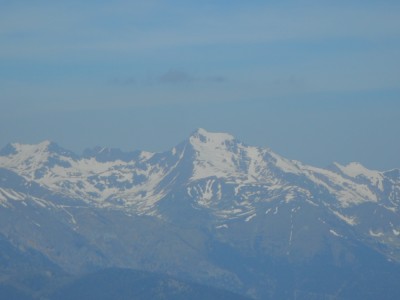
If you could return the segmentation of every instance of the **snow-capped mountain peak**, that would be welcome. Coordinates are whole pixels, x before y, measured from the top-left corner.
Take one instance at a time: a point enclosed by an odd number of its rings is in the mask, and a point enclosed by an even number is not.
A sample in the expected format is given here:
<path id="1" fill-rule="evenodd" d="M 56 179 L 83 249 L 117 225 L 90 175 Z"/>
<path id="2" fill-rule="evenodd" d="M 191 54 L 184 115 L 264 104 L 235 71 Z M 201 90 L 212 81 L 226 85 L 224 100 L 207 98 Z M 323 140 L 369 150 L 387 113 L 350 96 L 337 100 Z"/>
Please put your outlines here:
<path id="1" fill-rule="evenodd" d="M 9 144 L 0 152 L 0 167 L 5 168 L 54 191 L 98 205 L 121 205 L 145 212 L 152 209 L 165 197 L 177 188 L 187 188 L 197 186 L 198 191 L 203 190 L 197 194 L 207 198 L 207 206 L 222 198 L 222 188 L 217 181 L 231 186 L 236 203 L 250 207 L 254 206 L 254 201 L 267 201 L 271 195 L 280 195 L 286 201 L 302 198 L 309 198 L 315 191 L 327 198 L 335 199 L 338 206 L 347 207 L 366 202 L 377 202 L 385 195 L 384 185 L 386 178 L 383 172 L 369 170 L 360 164 L 354 163 L 344 166 L 336 163 L 333 169 L 327 170 L 310 166 L 284 158 L 270 150 L 246 145 L 229 134 L 209 132 L 203 129 L 198 129 L 185 141 L 169 151 L 155 154 L 141 151 L 125 152 L 118 149 L 96 147 L 90 150 L 86 150 L 82 156 L 78 156 L 54 143 L 47 141 L 35 145 Z M 396 188 L 391 197 L 396 200 L 386 205 L 397 208 Z M 396 180 L 392 178 L 389 184 L 396 184 Z"/>
<path id="2" fill-rule="evenodd" d="M 15 143 L 7 145 L 2 151 L 2 165 L 9 168 L 13 169 L 14 168 L 19 170 L 36 169 L 47 161 L 51 152 L 50 153 L 49 148 L 52 143 L 49 141 L 44 141 L 38 144 L 25 144 Z"/>
<path id="3" fill-rule="evenodd" d="M 32 154 L 35 153 L 48 151 L 48 148 L 54 143 L 48 140 L 45 140 L 37 144 L 28 144 L 14 143 L 10 144 L 16 151 L 17 152 L 23 152 L 27 154 L 30 153 Z"/>
<path id="4" fill-rule="evenodd" d="M 354 259 L 352 250 L 345 255 L 339 252 L 360 244 L 372 247 L 396 263 L 400 261 L 400 171 L 396 169 L 385 172 L 370 170 L 358 163 L 353 163 L 343 166 L 336 163 L 328 169 L 318 168 L 285 158 L 266 148 L 248 146 L 226 133 L 212 133 L 200 128 L 187 139 L 169 151 L 154 153 L 141 151 L 125 152 L 118 149 L 97 147 L 87 150 L 80 157 L 48 141 L 35 145 L 9 144 L 0 151 L 0 204 L 2 236 L 11 236 L 13 241 L 24 239 L 28 245 L 34 245 L 64 265 L 75 265 L 65 260 L 66 254 L 74 253 L 81 263 L 87 265 L 87 247 L 80 246 L 85 240 L 95 251 L 94 261 L 98 261 L 97 252 L 112 253 L 122 248 L 119 258 L 115 260 L 118 264 L 141 261 L 147 266 L 149 260 L 130 255 L 149 253 L 151 257 L 161 257 L 162 263 L 153 264 L 163 266 L 170 260 L 164 256 L 165 249 L 170 249 L 179 266 L 188 253 L 197 263 L 199 251 L 206 251 L 205 257 L 217 258 L 229 251 L 234 254 L 240 248 L 251 254 L 267 254 L 297 262 L 308 261 L 314 256 L 325 260 L 331 257 L 336 262 L 340 257 Z M 259 262 L 269 262 L 259 270 L 266 270 L 270 260 L 251 259 L 248 270 L 252 270 Z M 142 240 L 160 234 L 148 248 L 141 250 Z M 65 249 L 64 237 L 78 247 L 74 250 Z M 219 270 L 212 268 L 202 273 L 207 278 Z M 47 243 L 42 237 L 41 231 L 56 240 Z M 243 268 L 239 268 L 239 273 L 231 278 L 241 278 Z M 127 246 L 117 245 L 122 236 Z M 204 246 L 196 241 L 198 237 L 204 238 Z M 237 265 L 236 254 L 232 258 L 232 266 Z M 257 271 L 251 275 L 258 279 L 261 273 Z M 264 288 L 266 280 L 262 279 L 259 284 Z M 185 255 L 180 255 L 182 249 L 188 249 Z M 69 230 L 55 234 L 60 228 Z M 350 262 L 345 260 L 338 263 L 345 265 Z M 221 272 L 224 283 L 227 278 Z M 136 228 L 143 233 L 135 233 Z M 124 263 L 120 257 L 127 258 Z M 174 269 L 167 265 L 168 271 Z"/>
<path id="5" fill-rule="evenodd" d="M 205 144 L 205 143 L 213 145 L 222 145 L 227 142 L 229 142 L 235 140 L 235 139 L 232 135 L 225 133 L 219 133 L 209 132 L 202 128 L 199 128 L 191 135 L 189 139 L 192 144 L 195 145 L 202 143 Z"/>
<path id="6" fill-rule="evenodd" d="M 192 180 L 196 180 L 209 177 L 224 178 L 232 181 L 241 180 L 247 180 L 249 176 L 254 178 L 258 176 L 256 170 L 267 166 L 263 160 L 263 156 L 265 151 L 254 147 L 247 146 L 238 140 L 232 135 L 224 133 L 212 133 L 202 129 L 198 129 L 189 137 L 189 144 L 194 152 L 193 166 L 194 164 Z"/>
<path id="7" fill-rule="evenodd" d="M 335 162 L 334 165 L 342 171 L 340 172 L 342 172 L 348 176 L 352 177 L 356 177 L 362 175 L 368 177 L 374 177 L 378 176 L 381 172 L 368 169 L 358 162 L 353 162 L 349 163 L 346 165 L 342 165 L 338 163 Z"/>
<path id="8" fill-rule="evenodd" d="M 369 181 L 372 185 L 376 186 L 381 190 L 383 190 L 383 181 L 384 179 L 383 172 L 368 169 L 358 162 L 352 162 L 344 166 L 340 164 L 335 162 L 334 165 L 342 174 L 348 177 L 356 179 L 365 179 Z"/>

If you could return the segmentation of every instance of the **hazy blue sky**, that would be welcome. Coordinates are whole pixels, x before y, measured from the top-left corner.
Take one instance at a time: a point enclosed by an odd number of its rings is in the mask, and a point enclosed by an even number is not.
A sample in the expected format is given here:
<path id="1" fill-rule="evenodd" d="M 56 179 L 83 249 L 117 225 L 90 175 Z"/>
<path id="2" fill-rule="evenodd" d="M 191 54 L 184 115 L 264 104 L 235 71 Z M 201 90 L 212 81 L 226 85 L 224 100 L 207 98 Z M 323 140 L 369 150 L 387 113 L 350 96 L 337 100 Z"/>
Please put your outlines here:
<path id="1" fill-rule="evenodd" d="M 22 1 L 0 0 L 0 146 L 10 142 L 35 143 L 45 139 L 53 140 L 66 148 L 81 152 L 83 148 L 97 145 L 119 147 L 125 150 L 142 149 L 153 151 L 166 150 L 183 140 L 199 126 L 212 131 L 228 131 L 250 145 L 267 146 L 287 157 L 320 166 L 336 161 L 343 163 L 356 160 L 371 168 L 386 169 L 400 166 L 400 1 L 323 1 L 176 1 L 92 1 Z"/>

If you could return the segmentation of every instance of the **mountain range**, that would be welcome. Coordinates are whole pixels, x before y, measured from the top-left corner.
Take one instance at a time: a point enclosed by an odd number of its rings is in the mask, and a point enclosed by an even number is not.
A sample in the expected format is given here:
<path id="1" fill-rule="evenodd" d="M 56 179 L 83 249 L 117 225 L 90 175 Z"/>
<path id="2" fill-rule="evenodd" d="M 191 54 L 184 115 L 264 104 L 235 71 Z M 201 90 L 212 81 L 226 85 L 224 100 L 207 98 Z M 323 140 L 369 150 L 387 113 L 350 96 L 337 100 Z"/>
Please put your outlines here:
<path id="1" fill-rule="evenodd" d="M 97 147 L 85 150 L 81 156 L 48 141 L 34 145 L 9 144 L 0 151 L 0 293 L 11 291 L 36 299 L 56 299 L 69 287 L 81 286 L 88 276 L 105 279 L 96 275 L 103 270 L 132 270 L 165 276 L 212 288 L 222 289 L 254 299 L 400 299 L 400 213 L 400 170 L 374 171 L 354 162 L 347 165 L 335 163 L 326 168 L 315 167 L 283 157 L 269 149 L 250 146 L 225 133 L 213 133 L 199 129 L 175 147 L 159 154 L 144 151 L 124 152 L 118 149 Z"/>

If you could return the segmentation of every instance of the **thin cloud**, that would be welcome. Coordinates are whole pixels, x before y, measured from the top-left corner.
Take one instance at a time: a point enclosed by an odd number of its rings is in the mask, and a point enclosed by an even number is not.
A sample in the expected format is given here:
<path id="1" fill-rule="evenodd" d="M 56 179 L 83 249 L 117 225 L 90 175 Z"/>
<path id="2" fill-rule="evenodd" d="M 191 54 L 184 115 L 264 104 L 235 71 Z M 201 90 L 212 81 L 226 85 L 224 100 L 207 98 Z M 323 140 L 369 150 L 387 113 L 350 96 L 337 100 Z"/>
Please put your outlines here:
<path id="1" fill-rule="evenodd" d="M 288 89 L 292 90 L 292 89 L 296 90 L 300 90 L 305 88 L 306 86 L 306 82 L 304 78 L 300 78 L 295 76 L 289 76 L 287 77 L 283 77 L 275 78 L 269 83 L 271 87 L 278 88 L 284 90 L 284 89 Z"/>
<path id="2" fill-rule="evenodd" d="M 182 71 L 176 70 L 169 70 L 158 78 L 158 82 L 161 83 L 173 84 L 188 83 L 192 82 L 196 80 L 194 77 L 187 73 Z"/>
<path id="3" fill-rule="evenodd" d="M 107 81 L 108 84 L 114 86 L 132 86 L 143 87 L 155 85 L 159 84 L 162 85 L 176 85 L 196 83 L 213 83 L 218 84 L 228 82 L 227 78 L 223 76 L 195 76 L 187 72 L 181 70 L 175 69 L 171 69 L 166 72 L 159 75 L 146 78 L 136 78 L 132 76 L 125 76 L 127 77 L 120 76 L 114 77 Z"/>
<path id="4" fill-rule="evenodd" d="M 203 82 L 206 83 L 222 83 L 227 81 L 227 78 L 222 76 L 208 76 L 204 77 L 200 76 L 195 76 L 184 71 L 179 70 L 171 69 L 157 78 L 157 83 L 166 84 L 185 84 L 198 82 L 197 83 Z"/>
<path id="5" fill-rule="evenodd" d="M 135 78 L 131 77 L 128 77 L 124 78 L 114 78 L 109 81 L 109 82 L 111 85 L 124 86 L 130 86 L 135 85 L 137 84 L 137 80 Z"/>
<path id="6" fill-rule="evenodd" d="M 136 85 L 137 82 L 135 78 L 131 77 L 127 77 L 125 78 L 114 78 L 109 81 L 110 84 L 112 85 L 123 86 L 127 86 Z"/>
<path id="7" fill-rule="evenodd" d="M 206 82 L 219 83 L 223 83 L 228 81 L 229 80 L 225 77 L 221 76 L 212 76 L 204 78 L 205 83 Z"/>

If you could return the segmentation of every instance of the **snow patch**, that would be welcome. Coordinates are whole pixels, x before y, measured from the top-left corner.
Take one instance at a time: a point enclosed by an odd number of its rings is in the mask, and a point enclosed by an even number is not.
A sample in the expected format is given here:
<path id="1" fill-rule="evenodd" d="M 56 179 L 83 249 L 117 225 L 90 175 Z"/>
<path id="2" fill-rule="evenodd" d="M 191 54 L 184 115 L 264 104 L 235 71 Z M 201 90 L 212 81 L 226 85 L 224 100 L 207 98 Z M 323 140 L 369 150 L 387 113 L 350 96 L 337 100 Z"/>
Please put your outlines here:
<path id="1" fill-rule="evenodd" d="M 344 237 L 342 235 L 337 233 L 337 232 L 332 229 L 330 229 L 329 232 L 333 235 L 339 237 Z"/>
<path id="2" fill-rule="evenodd" d="M 213 188 L 213 187 L 215 180 L 207 180 L 205 187 L 203 188 L 200 186 L 198 186 L 198 190 L 200 191 L 198 203 L 203 206 L 205 207 L 209 207 L 211 205 L 211 201 L 214 195 Z"/>
<path id="3" fill-rule="evenodd" d="M 300 170 L 294 162 L 284 158 L 276 154 L 271 152 L 270 155 L 274 158 L 276 166 L 282 170 L 283 171 L 287 173 L 300 174 L 301 172 Z"/>
<path id="4" fill-rule="evenodd" d="M 313 206 L 317 206 L 318 208 L 319 205 L 312 201 L 308 199 L 304 200 L 311 205 Z"/>
<path id="5" fill-rule="evenodd" d="M 21 193 L 15 192 L 15 191 L 10 189 L 6 189 L 0 188 L 0 199 L 2 199 L 4 201 L 8 200 L 6 199 L 15 200 L 23 200 L 25 199 L 25 195 Z"/>
<path id="6" fill-rule="evenodd" d="M 350 177 L 355 178 L 358 176 L 362 176 L 368 179 L 372 184 L 376 186 L 382 191 L 383 191 L 383 178 L 384 178 L 381 172 L 373 170 L 369 170 L 359 163 L 355 162 L 352 162 L 344 166 L 337 163 L 334 163 L 337 168 L 339 168 L 342 173 Z"/>
<path id="7" fill-rule="evenodd" d="M 293 232 L 294 227 L 293 220 L 293 215 L 292 213 L 290 218 L 291 222 L 290 232 L 289 236 L 288 247 L 287 255 L 291 254 L 290 253 L 291 247 L 292 246 Z"/>
<path id="8" fill-rule="evenodd" d="M 251 215 L 245 219 L 245 222 L 248 222 L 255 217 L 256 217 L 256 214 L 253 214 Z"/>
<path id="9" fill-rule="evenodd" d="M 397 211 L 396 207 L 390 207 L 383 205 L 384 208 L 388 210 L 393 212 L 397 212 Z"/>
<path id="10" fill-rule="evenodd" d="M 287 203 L 294 199 L 295 197 L 295 195 L 293 191 L 291 191 L 285 195 L 285 199 L 286 203 Z"/>
<path id="11" fill-rule="evenodd" d="M 155 154 L 155 153 L 144 151 L 143 150 L 140 154 L 140 159 L 143 160 L 148 160 L 154 156 Z"/>
<path id="12" fill-rule="evenodd" d="M 370 229 L 369 232 L 370 235 L 374 237 L 379 237 L 384 236 L 384 233 L 380 232 L 374 232 L 374 231 Z"/>
<path id="13" fill-rule="evenodd" d="M 353 217 L 346 216 L 336 211 L 332 210 L 331 210 L 337 217 L 344 221 L 348 224 L 352 226 L 356 225 L 358 224 L 356 219 L 357 218 Z"/>
<path id="14" fill-rule="evenodd" d="M 217 229 L 222 229 L 223 228 L 228 229 L 229 228 L 227 224 L 224 224 L 216 226 Z"/>

